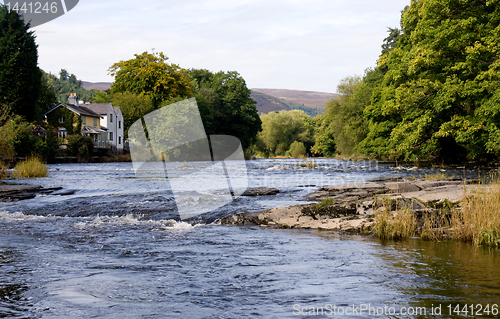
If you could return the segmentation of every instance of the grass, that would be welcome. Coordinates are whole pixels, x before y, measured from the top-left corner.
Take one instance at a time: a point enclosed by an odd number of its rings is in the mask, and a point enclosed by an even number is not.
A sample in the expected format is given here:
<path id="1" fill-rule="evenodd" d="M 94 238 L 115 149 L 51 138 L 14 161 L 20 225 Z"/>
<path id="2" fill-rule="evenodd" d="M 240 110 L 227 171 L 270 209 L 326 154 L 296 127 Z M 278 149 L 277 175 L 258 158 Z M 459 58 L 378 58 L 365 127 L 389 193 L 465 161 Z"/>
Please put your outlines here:
<path id="1" fill-rule="evenodd" d="M 451 226 L 454 232 L 454 237 L 459 240 L 472 242 L 477 245 L 494 246 L 500 246 L 500 184 L 498 181 L 488 185 L 484 185 L 478 188 L 474 193 L 469 196 L 464 196 L 461 210 L 454 210 L 451 217 Z"/>
<path id="2" fill-rule="evenodd" d="M 316 208 L 320 208 L 325 206 L 334 204 L 334 200 L 332 199 L 328 199 L 321 201 L 322 202 L 316 204 Z"/>
<path id="3" fill-rule="evenodd" d="M 375 225 L 373 231 L 380 239 L 401 240 L 407 239 L 415 235 L 417 231 L 417 222 L 414 213 L 408 208 L 404 208 L 400 209 L 395 212 L 390 211 L 387 207 L 383 207 L 375 214 Z"/>
<path id="4" fill-rule="evenodd" d="M 400 208 L 392 212 L 389 203 L 386 199 L 383 205 L 376 215 L 373 233 L 382 239 L 403 240 L 418 234 L 425 240 L 432 240 L 453 239 L 473 243 L 478 246 L 487 246 L 500 247 L 500 181 L 496 181 L 486 185 L 479 185 L 473 193 L 468 195 L 464 194 L 461 207 L 453 205 L 446 205 L 431 212 L 424 213 L 418 220 L 415 213 L 406 208 Z"/>
<path id="5" fill-rule="evenodd" d="M 454 176 L 450 176 L 444 173 L 440 172 L 433 174 L 425 174 L 424 176 L 420 176 L 421 179 L 426 180 L 441 180 L 454 179 Z"/>
<path id="6" fill-rule="evenodd" d="M 7 166 L 4 162 L 0 161 L 0 180 L 8 177 L 8 173 L 7 171 L 8 167 Z"/>
<path id="7" fill-rule="evenodd" d="M 18 162 L 15 167 L 12 176 L 14 178 L 31 178 L 44 177 L 48 176 L 48 171 L 46 165 L 40 161 L 41 160 L 35 157 L 31 157 L 24 161 Z"/>

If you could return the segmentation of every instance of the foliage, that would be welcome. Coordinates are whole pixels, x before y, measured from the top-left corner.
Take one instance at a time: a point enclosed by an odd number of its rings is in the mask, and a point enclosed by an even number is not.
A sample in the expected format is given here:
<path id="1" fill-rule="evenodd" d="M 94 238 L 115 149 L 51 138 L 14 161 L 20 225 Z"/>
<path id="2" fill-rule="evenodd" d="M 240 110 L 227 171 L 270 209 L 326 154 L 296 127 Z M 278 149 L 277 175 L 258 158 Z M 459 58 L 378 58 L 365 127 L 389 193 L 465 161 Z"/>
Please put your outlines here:
<path id="1" fill-rule="evenodd" d="M 363 78 L 356 76 L 347 77 L 341 81 L 337 88 L 337 92 L 341 95 L 335 99 L 330 99 L 325 106 L 326 111 L 319 122 L 319 131 L 313 151 L 319 154 L 330 156 L 334 155 L 334 151 L 344 156 L 357 156 L 357 145 L 365 138 L 368 131 L 366 122 L 363 116 L 364 109 L 370 104 L 371 96 L 374 89 L 381 81 L 383 75 L 379 69 L 367 69 Z"/>
<path id="2" fill-rule="evenodd" d="M 128 130 L 131 125 L 136 121 L 154 110 L 152 102 L 149 96 L 140 96 L 136 94 L 129 92 L 123 93 L 116 93 L 112 95 L 111 102 L 114 106 L 120 107 L 124 120 L 124 132 L 125 136 L 128 136 Z"/>
<path id="3" fill-rule="evenodd" d="M 289 154 L 294 158 L 304 158 L 306 155 L 306 149 L 303 142 L 295 141 L 290 145 Z"/>
<path id="4" fill-rule="evenodd" d="M 77 157 L 78 162 L 89 162 L 92 155 L 93 149 L 93 141 L 91 137 L 86 137 L 79 135 L 69 135 L 68 137 L 67 150 L 68 154 Z"/>
<path id="5" fill-rule="evenodd" d="M 251 91 L 248 88 L 244 79 L 235 71 L 213 73 L 207 70 L 201 69 L 190 69 L 189 76 L 192 82 L 192 89 L 198 105 L 205 129 L 208 135 L 230 135 L 239 138 L 245 150 L 255 141 L 257 133 L 261 130 L 261 121 L 256 110 L 255 101 L 250 98 Z"/>
<path id="6" fill-rule="evenodd" d="M 44 177 L 48 176 L 48 172 L 47 167 L 41 160 L 35 157 L 31 157 L 26 160 L 17 163 L 14 169 L 12 176 L 14 178 L 29 178 Z"/>
<path id="7" fill-rule="evenodd" d="M 175 64 L 170 64 L 166 62 L 168 59 L 162 52 L 158 53 L 151 53 L 145 52 L 141 54 L 136 54 L 134 59 L 118 62 L 112 65 L 108 70 L 110 75 L 114 76 L 115 80 L 111 87 L 111 93 L 118 93 L 131 92 L 141 96 L 149 96 L 156 109 L 164 101 L 177 97 L 187 97 L 191 96 L 190 84 L 187 76 L 187 72 Z"/>
<path id="8" fill-rule="evenodd" d="M 314 120 L 312 119 L 302 111 L 299 110 L 283 111 L 277 112 L 271 112 L 267 114 L 261 115 L 262 125 L 262 132 L 259 133 L 256 145 L 256 150 L 261 153 L 268 154 L 272 156 L 283 155 L 289 150 L 294 141 L 302 142 L 307 150 L 311 148 L 314 143 L 315 125 Z"/>
<path id="9" fill-rule="evenodd" d="M 38 58 L 34 32 L 29 30 L 29 23 L 26 25 L 19 14 L 15 11 L 8 11 L 4 5 L 0 4 L 0 108 L 9 107 L 13 113 L 22 116 L 28 120 L 33 120 L 35 116 L 33 109 L 39 96 L 41 75 L 37 63 Z"/>
<path id="10" fill-rule="evenodd" d="M 369 133 L 359 148 L 366 154 L 388 159 L 423 160 L 458 160 L 466 158 L 477 159 L 485 158 L 489 154 L 500 155 L 500 89 L 498 85 L 500 78 L 500 9 L 496 1 L 449 0 L 445 1 L 431 0 L 413 1 L 403 12 L 401 21 L 402 31 L 395 49 L 381 56 L 378 66 L 387 70 L 382 85 L 374 90 L 371 103 L 364 112 L 369 124 Z"/>
<path id="11" fill-rule="evenodd" d="M 75 92 L 79 98 L 86 102 L 92 101 L 93 97 L 93 92 L 82 87 L 82 81 L 77 79 L 77 78 L 74 74 L 68 75 L 68 73 L 64 68 L 60 72 L 60 76 L 59 78 L 52 74 L 42 71 L 42 77 L 44 82 L 55 92 L 57 101 L 60 103 L 66 103 L 70 94 Z"/>
<path id="12" fill-rule="evenodd" d="M 93 89 L 92 92 L 94 97 L 93 98 L 93 103 L 112 103 L 112 100 L 113 96 L 110 92 L 110 90 L 101 91 L 99 90 Z"/>
<path id="13" fill-rule="evenodd" d="M 48 82 L 47 74 L 42 70 L 41 71 L 42 75 L 41 79 L 40 94 L 35 106 L 35 119 L 37 123 L 42 123 L 44 119 L 42 115 L 58 102 L 57 96 L 54 89 Z"/>
<path id="14" fill-rule="evenodd" d="M 25 121 L 20 116 L 16 115 L 6 121 L 4 125 L 0 127 L 0 156 L 4 158 L 11 159 L 15 157 L 27 157 L 37 155 L 41 156 L 45 159 L 49 159 L 51 154 L 58 145 L 39 138 L 32 133 L 33 125 Z"/>

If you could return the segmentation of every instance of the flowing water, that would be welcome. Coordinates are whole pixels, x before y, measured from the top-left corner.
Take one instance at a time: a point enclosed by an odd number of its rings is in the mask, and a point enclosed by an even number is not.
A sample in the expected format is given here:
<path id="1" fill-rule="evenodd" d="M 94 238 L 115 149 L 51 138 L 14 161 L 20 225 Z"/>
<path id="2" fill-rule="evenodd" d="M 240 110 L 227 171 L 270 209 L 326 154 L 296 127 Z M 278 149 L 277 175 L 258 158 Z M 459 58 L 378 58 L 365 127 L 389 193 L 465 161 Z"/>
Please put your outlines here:
<path id="1" fill-rule="evenodd" d="M 243 197 L 214 211 L 187 221 L 180 221 L 172 193 L 162 178 L 136 179 L 130 163 L 49 165 L 50 177 L 41 179 L 9 182 L 31 183 L 51 187 L 59 186 L 76 192 L 69 196 L 49 195 L 14 203 L 0 203 L 0 317 L 35 318 L 306 318 L 314 317 L 365 318 L 497 318 L 500 301 L 500 251 L 454 242 L 427 242 L 417 239 L 401 242 L 382 242 L 372 237 L 351 235 L 322 231 L 264 229 L 257 227 L 225 227 L 217 224 L 217 219 L 233 212 L 263 209 L 306 202 L 305 196 L 323 185 L 366 181 L 374 178 L 429 174 L 442 171 L 438 169 L 403 168 L 372 162 L 348 162 L 337 160 L 317 160 L 312 168 L 304 167 L 304 163 L 291 160 L 260 160 L 247 162 L 250 187 L 277 187 L 281 192 L 275 196 Z M 472 177 L 477 171 L 460 168 L 446 171 L 449 175 Z"/>

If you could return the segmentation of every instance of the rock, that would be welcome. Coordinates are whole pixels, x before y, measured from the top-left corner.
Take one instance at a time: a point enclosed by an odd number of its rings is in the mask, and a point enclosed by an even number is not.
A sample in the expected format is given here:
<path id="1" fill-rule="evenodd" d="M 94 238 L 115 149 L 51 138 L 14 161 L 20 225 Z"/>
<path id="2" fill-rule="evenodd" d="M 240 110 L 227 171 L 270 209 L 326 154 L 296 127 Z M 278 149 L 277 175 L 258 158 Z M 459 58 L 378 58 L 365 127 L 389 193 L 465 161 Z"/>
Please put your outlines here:
<path id="1" fill-rule="evenodd" d="M 414 184 L 407 182 L 393 182 L 389 183 L 386 183 L 385 186 L 390 189 L 393 193 L 403 193 L 416 192 L 421 190 L 421 188 L 420 188 Z"/>
<path id="2" fill-rule="evenodd" d="M 243 196 L 256 196 L 271 195 L 275 195 L 280 192 L 279 191 L 279 190 L 275 188 L 269 188 L 261 187 L 259 188 L 254 188 L 246 190 L 242 195 Z"/>
<path id="3" fill-rule="evenodd" d="M 374 217 L 377 210 L 384 208 L 393 212 L 399 209 L 411 209 L 419 219 L 425 214 L 437 212 L 442 209 L 450 209 L 457 206 L 465 194 L 470 193 L 474 185 L 464 185 L 463 181 L 446 180 L 440 181 L 402 180 L 396 182 L 392 179 L 379 182 L 325 186 L 307 196 L 311 200 L 329 200 L 318 204 L 299 205 L 290 207 L 281 207 L 259 212 L 242 213 L 229 216 L 220 221 L 224 225 L 260 225 L 264 227 L 279 228 L 307 228 L 362 233 L 370 232 L 374 224 Z M 254 189 L 250 196 L 266 195 L 278 193 L 266 191 L 270 189 Z"/>

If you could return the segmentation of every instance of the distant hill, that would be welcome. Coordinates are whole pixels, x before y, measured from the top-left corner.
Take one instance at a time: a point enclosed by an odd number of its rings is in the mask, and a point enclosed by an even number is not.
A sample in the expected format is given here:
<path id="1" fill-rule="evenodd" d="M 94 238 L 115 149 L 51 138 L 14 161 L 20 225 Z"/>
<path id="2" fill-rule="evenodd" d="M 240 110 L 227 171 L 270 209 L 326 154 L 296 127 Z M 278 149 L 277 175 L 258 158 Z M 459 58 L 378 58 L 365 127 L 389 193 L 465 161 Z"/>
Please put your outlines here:
<path id="1" fill-rule="evenodd" d="M 283 89 L 266 89 L 256 88 L 251 90 L 253 91 L 269 95 L 274 97 L 283 99 L 289 101 L 307 108 L 319 109 L 323 109 L 326 101 L 330 100 L 329 99 L 338 97 L 338 94 L 332 93 L 319 92 L 309 91 L 291 90 Z"/>
<path id="2" fill-rule="evenodd" d="M 102 91 L 109 89 L 110 89 L 112 83 L 110 82 L 97 82 L 97 83 L 82 81 L 82 87 L 88 90 L 96 89 Z"/>
<path id="3" fill-rule="evenodd" d="M 287 111 L 292 109 L 291 107 L 282 101 L 282 100 L 272 96 L 254 91 L 252 90 L 250 97 L 256 102 L 256 107 L 258 112 L 264 114 L 275 111 L 287 110 Z"/>
<path id="4" fill-rule="evenodd" d="M 280 89 L 262 89 L 258 88 L 251 90 L 251 98 L 256 101 L 257 111 L 262 114 L 266 114 L 273 111 L 289 110 L 296 109 L 302 110 L 307 114 L 313 117 L 324 112 L 324 108 L 325 102 L 331 98 L 336 98 L 339 94 L 320 92 Z M 103 91 L 111 88 L 111 82 L 92 82 L 82 81 L 82 88 L 89 90 L 95 89 Z"/>

